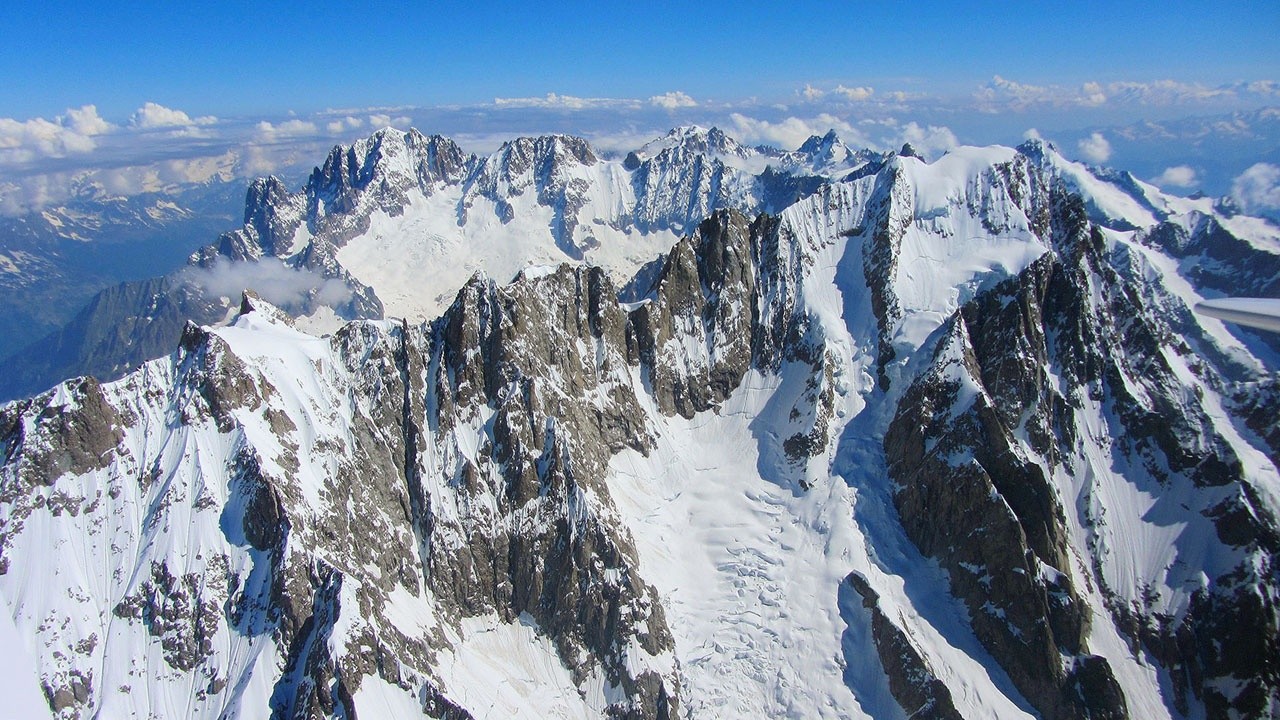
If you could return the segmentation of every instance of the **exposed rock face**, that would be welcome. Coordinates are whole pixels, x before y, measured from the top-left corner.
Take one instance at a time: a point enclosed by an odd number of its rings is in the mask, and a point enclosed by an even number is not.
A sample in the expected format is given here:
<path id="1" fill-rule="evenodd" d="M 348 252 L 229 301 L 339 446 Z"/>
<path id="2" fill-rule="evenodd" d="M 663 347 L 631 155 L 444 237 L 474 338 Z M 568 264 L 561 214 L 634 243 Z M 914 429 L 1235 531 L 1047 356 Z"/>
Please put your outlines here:
<path id="1" fill-rule="evenodd" d="M 256 259 L 258 254 L 282 257 L 290 253 L 292 240 L 302 220 L 302 216 L 297 205 L 298 198 L 292 197 L 282 181 L 273 176 L 251 182 L 246 195 L 243 232 L 226 234 L 220 239 L 219 255 L 231 260 L 247 260 Z"/>
<path id="2" fill-rule="evenodd" d="M 408 203 L 410 190 L 431 194 L 443 186 L 459 182 L 477 165 L 476 157 L 466 154 L 452 141 L 437 135 L 426 137 L 414 129 L 404 134 L 388 128 L 346 147 L 334 147 L 322 167 L 313 171 L 302 194 L 290 198 L 291 203 L 301 202 L 305 207 L 304 217 L 313 236 L 323 237 L 328 244 L 338 246 L 367 229 L 372 214 L 377 211 L 399 216 Z"/>
<path id="3" fill-rule="evenodd" d="M 1228 294 L 1255 297 L 1272 297 L 1280 293 L 1280 266 L 1272 255 L 1260 255 L 1244 240 L 1231 234 L 1215 217 L 1196 213 L 1184 223 L 1165 221 L 1145 233 L 1144 241 L 1167 252 L 1178 259 L 1188 261 L 1191 277 L 1198 286 Z"/>
<path id="4" fill-rule="evenodd" d="M 1094 569 L 1118 626 L 1168 668 L 1178 689 L 1172 701 L 1185 713 L 1192 694 L 1215 716 L 1255 715 L 1275 706 L 1274 686 L 1275 608 L 1275 589 L 1274 562 L 1274 522 L 1260 506 L 1242 464 L 1202 409 L 1188 401 L 1161 347 L 1186 356 L 1193 351 L 1170 334 L 1165 308 L 1153 313 L 1151 304 L 1168 301 L 1140 284 L 1141 272 L 1129 273 L 1121 250 L 1109 257 L 1101 234 L 1087 224 L 1083 206 L 1072 195 L 1053 195 L 1053 251 L 1013 278 L 972 299 L 952 317 L 937 345 L 932 365 L 905 393 L 884 444 L 898 490 L 893 498 L 908 532 L 924 553 L 939 558 L 951 574 L 953 591 L 967 603 L 976 633 L 1027 697 L 1046 717 L 1120 717 L 1126 714 L 1124 698 L 1106 661 L 1088 653 L 1091 619 L 1082 602 L 1063 507 L 1050 475 L 1080 476 L 1092 472 L 1080 451 L 1091 440 L 1079 415 L 1097 402 L 1112 409 L 1113 461 L 1140 465 L 1168 491 L 1189 493 L 1203 518 L 1211 520 L 1223 545 L 1246 550 L 1240 562 L 1195 592 L 1179 614 L 1119 602 L 1100 567 Z M 1228 645 L 1196 645 L 1173 637 L 1221 637 L 1224 629 L 1209 607 L 1229 616 L 1249 639 L 1251 661 L 1220 649 Z M 1084 509 L 1089 524 L 1105 526 L 1105 506 Z M 1207 363 L 1198 366 L 1209 382 L 1224 382 Z M 1088 548 L 1096 565 L 1103 562 L 1100 547 Z M 1218 488 L 1231 488 L 1222 502 Z"/>
<path id="5" fill-rule="evenodd" d="M 616 292 L 601 270 L 568 268 L 501 288 L 482 278 L 465 287 L 447 316 L 424 328 L 351 325 L 331 341 L 335 372 L 359 381 L 332 390 L 355 393 L 351 425 L 337 436 L 315 439 L 308 450 L 297 443 L 302 419 L 288 409 L 270 375 L 254 371 L 217 335 L 190 325 L 170 369 L 156 368 L 166 378 L 137 400 L 133 421 L 178 409 L 183 427 L 208 429 L 242 448 L 229 462 L 228 499 L 221 504 L 194 488 L 165 487 L 143 526 L 166 525 L 174 504 L 217 513 L 229 547 L 186 570 L 152 559 L 147 581 L 114 580 L 131 589 L 112 611 L 118 621 L 139 624 L 162 645 L 164 666 L 208 678 L 199 699 L 213 707 L 243 680 L 212 649 L 239 635 L 252 645 L 270 640 L 285 665 L 269 699 L 273 714 L 288 718 L 347 713 L 366 673 L 421 694 L 424 711 L 440 718 L 467 716 L 430 677 L 437 653 L 450 650 L 450 628 L 470 617 L 495 617 L 502 623 L 532 622 L 550 640 L 578 685 L 599 674 L 621 694 L 600 710 L 622 717 L 674 717 L 681 687 L 668 658 L 673 644 L 654 590 L 638 575 L 634 550 L 625 531 L 604 521 L 610 504 L 603 462 L 615 449 L 650 446 L 629 373 L 627 317 L 613 299 Z M 41 420 L 40 399 L 8 409 L 6 419 L 11 501 L 27 507 L 22 476 L 45 482 L 99 471 L 127 483 L 122 466 L 163 462 L 121 435 L 120 413 L 89 381 L 76 391 L 74 406 Z M 435 630 L 421 637 L 406 636 L 384 616 L 390 596 L 408 591 L 441 618 Z M 71 676 L 51 675 L 58 706 L 77 714 L 102 705 Z M 323 484 L 324 507 L 309 505 L 302 482 L 308 465 L 318 461 L 334 468 Z M 365 618 L 348 641 L 351 651 L 334 655 L 335 627 L 342 617 Z M 277 309 L 246 297 L 243 318 L 279 324 Z M 280 445 L 270 451 L 245 424 L 265 423 Z M 4 537 L 21 534 L 20 513 L 11 513 Z M 482 447 L 473 447 L 476 421 L 490 429 Z M 85 510 L 99 526 L 110 501 Z M 111 492 L 123 502 L 133 491 L 124 486 Z M 597 395 L 601 403 L 583 407 L 577 399 Z M 23 427 L 38 422 L 40 443 Z M 67 500 L 77 514 L 86 499 Z"/>
<path id="6" fill-rule="evenodd" d="M 855 572 L 847 577 L 846 582 L 857 594 L 863 607 L 871 613 L 871 629 L 881 665 L 889 678 L 891 691 L 908 716 L 959 720 L 961 716 L 954 706 L 950 691 L 935 674 L 928 661 L 914 645 L 909 635 L 892 622 L 879 603 L 879 596 L 863 576 Z"/>
<path id="7" fill-rule="evenodd" d="M 1124 701 L 1105 660 L 1084 653 L 1089 619 L 1063 569 L 1067 567 L 1062 511 L 1040 467 L 1029 460 L 999 418 L 998 401 L 981 390 L 982 371 L 964 321 L 958 318 L 940 344 L 934 368 L 909 389 L 884 441 L 891 475 L 901 487 L 894 500 L 907 532 L 926 555 L 939 557 L 951 574 L 953 592 L 966 601 L 976 633 L 1008 672 L 1020 691 L 1047 717 L 1126 717 Z M 1079 694 L 1080 678 L 1068 672 L 1061 657 L 1083 654 L 1078 665 L 1090 669 L 1104 693 Z"/>
<path id="8" fill-rule="evenodd" d="M 758 304 L 752 230 L 745 217 L 735 213 L 722 213 L 702 223 L 692 241 L 679 243 L 669 254 L 651 291 L 654 299 L 635 310 L 635 342 L 640 357 L 644 359 L 658 403 L 663 410 L 690 417 L 724 399 L 740 382 L 752 361 L 752 314 Z M 693 349 L 684 342 L 690 337 L 696 338 Z"/>
<path id="9" fill-rule="evenodd" d="M 511 622 L 526 613 L 554 638 L 566 661 L 585 651 L 601 659 L 609 683 L 625 688 L 633 707 L 617 711 L 651 717 L 674 713 L 678 687 L 651 671 L 635 673 L 627 668 L 627 638 L 636 637 L 645 653 L 656 657 L 672 643 L 653 590 L 637 574 L 634 550 L 591 510 L 593 500 L 609 505 L 602 460 L 625 445 L 643 450 L 649 442 L 627 371 L 626 318 L 612 299 L 616 293 L 601 270 L 562 268 L 550 276 L 520 280 L 505 289 L 479 278 L 463 289 L 451 310 L 433 326 L 432 341 L 415 367 L 411 349 L 402 354 L 402 372 L 426 388 L 426 405 L 443 409 L 433 426 L 440 458 L 457 452 L 457 435 L 480 406 L 491 412 L 492 439 L 482 454 L 440 467 L 408 468 L 406 472 L 428 485 L 458 488 L 458 493 L 430 494 L 422 534 L 430 584 L 442 601 L 468 616 L 493 611 Z M 495 497 L 497 514 L 476 513 L 464 499 L 473 492 Z M 506 520 L 516 514 L 541 531 L 520 533 Z M 592 408 L 577 399 L 594 395 L 602 400 Z"/>
<path id="10" fill-rule="evenodd" d="M 8 365 L 11 369 L 0 382 L 0 397 L 16 397 L 34 392 L 64 378 L 87 374 L 106 380 L 118 378 L 146 360 L 163 355 L 171 351 L 188 319 L 204 325 L 222 319 L 225 309 L 208 301 L 199 293 L 168 276 L 150 280 L 124 283 L 101 292 L 67 325 L 17 354 Z"/>

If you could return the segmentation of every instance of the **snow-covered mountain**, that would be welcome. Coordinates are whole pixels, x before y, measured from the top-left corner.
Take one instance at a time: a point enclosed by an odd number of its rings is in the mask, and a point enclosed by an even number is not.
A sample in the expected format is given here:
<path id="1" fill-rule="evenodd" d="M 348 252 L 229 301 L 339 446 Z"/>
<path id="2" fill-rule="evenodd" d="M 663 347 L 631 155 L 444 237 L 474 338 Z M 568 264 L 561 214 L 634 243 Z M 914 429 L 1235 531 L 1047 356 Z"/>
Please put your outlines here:
<path id="1" fill-rule="evenodd" d="M 1280 715 L 1278 355 L 1266 339 L 1190 311 L 1233 277 L 1253 288 L 1275 287 L 1280 230 L 1205 202 L 1168 197 L 1129 176 L 1081 167 L 1034 141 L 1019 148 L 959 148 L 930 163 L 908 155 L 866 158 L 771 215 L 714 209 L 681 238 L 629 280 L 580 260 L 471 274 L 437 318 L 356 321 L 320 338 L 253 293 L 221 327 L 186 326 L 176 350 L 109 384 L 80 378 L 0 409 L 0 588 L 59 716 L 315 717 L 1263 717 Z M 514 141 L 486 161 L 453 154 L 443 139 L 385 133 L 333 154 L 300 196 L 263 181 L 249 195 L 265 198 L 241 231 L 224 236 L 220 256 L 315 258 L 316 268 L 342 267 L 382 298 L 381 278 L 343 260 L 380 227 L 416 227 L 434 197 L 501 232 L 503 213 L 540 212 L 546 246 L 606 259 L 641 226 L 637 185 L 677 198 L 735 197 L 734 145 L 710 142 L 694 164 L 723 168 L 711 193 L 679 191 L 639 169 L 685 144 L 676 136 L 613 165 L 568 138 Z M 428 235 L 382 232 L 397 264 L 451 250 Z M 611 205 L 590 190 L 617 171 L 632 179 Z"/>
<path id="2" fill-rule="evenodd" d="M 730 206 L 746 212 L 775 211 L 814 191 L 825 179 L 883 157 L 874 153 L 832 154 L 839 138 L 791 153 L 743 147 L 717 129 L 677 128 L 622 160 L 604 160 L 581 137 L 551 136 L 511 140 L 486 159 L 466 154 L 448 138 L 385 129 L 348 147 L 336 147 L 299 192 L 290 192 L 278 177 L 256 180 L 247 191 L 243 226 L 196 253 L 188 267 L 163 277 L 107 288 L 65 327 L 36 342 L 6 361 L 12 371 L 0 381 L 0 399 L 30 394 L 78 373 L 112 378 L 170 350 L 186 320 L 208 325 L 227 318 L 244 287 L 263 287 L 269 298 L 318 332 L 335 330 L 344 320 L 390 316 L 420 321 L 440 315 L 459 286 L 477 269 L 507 279 L 526 265 L 585 259 L 622 279 L 666 250 L 714 210 Z M 123 337 L 106 328 L 130 327 Z"/>

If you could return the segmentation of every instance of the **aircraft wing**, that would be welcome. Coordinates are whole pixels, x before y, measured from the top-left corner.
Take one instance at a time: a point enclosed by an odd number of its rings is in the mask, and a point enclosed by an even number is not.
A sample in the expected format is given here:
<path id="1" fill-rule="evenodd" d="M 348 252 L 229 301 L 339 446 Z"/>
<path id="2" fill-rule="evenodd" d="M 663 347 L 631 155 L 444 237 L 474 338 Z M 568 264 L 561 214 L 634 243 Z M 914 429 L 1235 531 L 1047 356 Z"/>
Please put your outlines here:
<path id="1" fill-rule="evenodd" d="M 1280 299 L 1262 298 L 1223 298 L 1212 300 L 1207 300 L 1197 303 L 1194 308 L 1196 312 L 1230 322 L 1275 332 L 1280 332 Z"/>

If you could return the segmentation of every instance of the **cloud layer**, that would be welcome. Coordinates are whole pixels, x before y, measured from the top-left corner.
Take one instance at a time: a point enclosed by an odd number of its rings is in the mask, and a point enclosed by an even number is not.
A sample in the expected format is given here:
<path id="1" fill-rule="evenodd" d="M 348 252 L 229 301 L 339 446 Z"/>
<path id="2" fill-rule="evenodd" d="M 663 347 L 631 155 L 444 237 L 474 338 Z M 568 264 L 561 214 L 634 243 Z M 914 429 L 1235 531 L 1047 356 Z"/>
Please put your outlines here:
<path id="1" fill-rule="evenodd" d="M 1153 107 L 1229 104 L 1240 102 L 1269 103 L 1280 101 L 1280 82 L 1267 80 L 1250 82 L 1238 82 L 1214 86 L 1168 79 L 1148 82 L 1118 81 L 1105 83 L 1089 81 L 1077 86 L 1039 85 L 1016 82 L 996 75 L 974 93 L 974 100 L 981 106 L 993 111 L 1021 111 L 1039 107 L 1070 108 L 1094 108 L 1106 105 L 1146 106 Z"/>
<path id="2" fill-rule="evenodd" d="M 996 76 L 968 93 L 947 97 L 901 86 L 834 81 L 804 83 L 787 97 L 772 100 L 695 98 L 677 88 L 639 98 L 604 98 L 553 92 L 529 97 L 502 97 L 477 105 L 343 108 L 271 117 L 225 118 L 147 102 L 122 118 L 106 118 L 90 103 L 51 118 L 0 118 L 0 213 L 14 214 L 62 202 L 73 196 L 163 191 L 180 184 L 247 178 L 274 173 L 299 182 L 335 143 L 347 143 L 382 127 L 415 128 L 456 138 L 468 151 L 486 153 L 517 134 L 568 133 L 586 136 L 604 153 L 623 153 L 679 124 L 719 125 L 746 143 L 768 143 L 792 150 L 810 136 L 835 128 L 848 145 L 895 150 L 907 141 L 927 157 L 933 158 L 960 142 L 1017 144 L 1028 126 L 1040 127 L 1088 162 L 1130 164 L 1134 159 L 1124 153 L 1139 141 L 1122 133 L 1160 127 L 1147 121 L 1228 112 L 1280 102 L 1280 83 L 1267 80 L 1212 86 L 1175 80 L 1090 82 L 1075 86 L 1041 85 Z M 1216 187 L 1223 193 L 1246 164 L 1237 162 L 1226 174 L 1202 157 L 1161 156 L 1142 168 L 1142 175 L 1165 187 Z M 1255 174 L 1240 180 L 1244 197 L 1258 197 L 1262 170 L 1249 169 Z M 1250 129 L 1226 120 L 1210 131 L 1248 137 Z M 1077 132 L 1081 125 L 1107 129 Z"/>
<path id="3" fill-rule="evenodd" d="M 68 109 L 65 115 L 49 120 L 38 118 L 22 121 L 9 118 L 0 118 L 0 166 L 26 163 L 42 158 L 63 158 L 71 155 L 89 153 L 97 147 L 96 137 L 111 131 L 115 127 L 99 116 L 95 105 L 85 105 L 80 108 Z"/>

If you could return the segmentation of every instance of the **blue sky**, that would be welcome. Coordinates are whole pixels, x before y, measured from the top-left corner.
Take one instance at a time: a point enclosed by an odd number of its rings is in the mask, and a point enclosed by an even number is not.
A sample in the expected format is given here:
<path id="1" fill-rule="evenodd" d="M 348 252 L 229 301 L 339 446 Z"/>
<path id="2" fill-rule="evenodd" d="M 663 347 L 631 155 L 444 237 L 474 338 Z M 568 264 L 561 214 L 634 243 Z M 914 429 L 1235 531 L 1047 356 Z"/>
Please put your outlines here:
<path id="1" fill-rule="evenodd" d="M 810 134 L 836 128 L 849 143 L 888 150 L 907 140 L 935 156 L 956 143 L 1014 143 L 1038 133 L 1078 159 L 1124 167 L 1183 191 L 1226 192 L 1237 174 L 1256 162 L 1280 163 L 1280 119 L 1249 116 L 1246 128 L 1189 120 L 1280 106 L 1280 9 L 1274 1 L 1219 4 L 1173 0 L 1162 3 L 749 3 L 513 3 L 153 2 L 58 2 L 0 4 L 0 76 L 0 214 L 21 212 L 64 200 L 90 184 L 119 194 L 270 173 L 298 179 L 334 144 L 350 141 L 386 124 L 449 135 L 480 153 L 515 135 L 563 131 L 586 136 L 604 151 L 626 151 L 678 124 L 720 125 L 745 142 L 794 147 Z"/>
<path id="2" fill-rule="evenodd" d="M 1280 77 L 1280 7 L 1271 2 L 1055 3 L 731 3 L 557 2 L 553 3 L 85 2 L 5 2 L 0 17 L 6 40 L 0 47 L 0 115 L 18 118 L 52 115 L 91 102 L 106 116 L 127 114 L 148 100 L 197 114 L 254 115 L 348 106 L 471 104 L 503 97 L 554 93 L 594 97 L 646 97 L 674 90 L 713 99 L 785 98 L 808 82 L 950 95 L 968 93 L 995 75 L 1037 85 L 1172 79 L 1209 85 Z"/>

